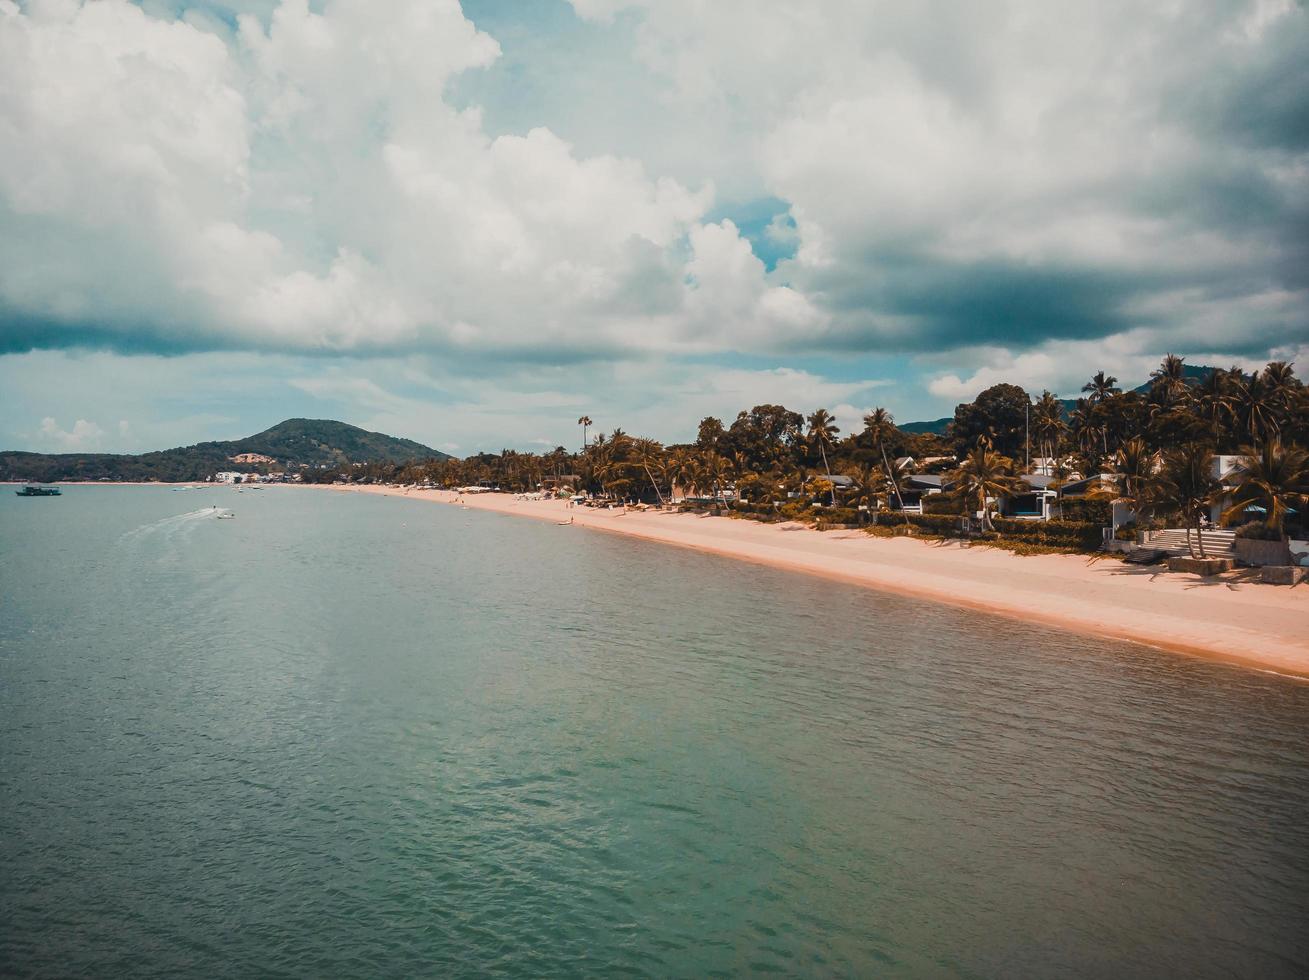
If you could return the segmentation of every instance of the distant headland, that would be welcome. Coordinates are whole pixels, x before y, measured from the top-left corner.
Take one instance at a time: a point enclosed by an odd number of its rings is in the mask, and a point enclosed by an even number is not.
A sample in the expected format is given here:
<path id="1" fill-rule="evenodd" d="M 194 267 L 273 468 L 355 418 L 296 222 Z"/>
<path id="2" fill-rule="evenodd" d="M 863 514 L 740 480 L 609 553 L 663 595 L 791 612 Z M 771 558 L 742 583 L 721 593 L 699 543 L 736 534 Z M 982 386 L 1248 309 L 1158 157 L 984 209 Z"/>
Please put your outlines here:
<path id="1" fill-rule="evenodd" d="M 0 480 L 41 482 L 70 481 L 141 482 L 179 482 L 209 480 L 220 471 L 263 473 L 357 463 L 393 463 L 452 459 L 450 455 L 417 442 L 367 430 L 335 420 L 289 419 L 257 434 L 239 440 L 203 442 L 194 445 L 134 455 L 95 453 L 46 454 L 14 451 L 0 452 Z"/>

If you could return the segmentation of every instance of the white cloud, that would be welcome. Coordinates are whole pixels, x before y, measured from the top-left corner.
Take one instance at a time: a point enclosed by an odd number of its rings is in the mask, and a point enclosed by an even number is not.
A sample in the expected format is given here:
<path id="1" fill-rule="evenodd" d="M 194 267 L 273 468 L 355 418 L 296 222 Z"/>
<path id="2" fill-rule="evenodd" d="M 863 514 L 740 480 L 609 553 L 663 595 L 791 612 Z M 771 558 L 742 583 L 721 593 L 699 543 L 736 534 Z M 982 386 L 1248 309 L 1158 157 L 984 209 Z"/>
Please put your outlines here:
<path id="1" fill-rule="evenodd" d="M 1005 350 L 993 352 L 989 363 L 980 367 L 964 380 L 954 374 L 943 374 L 932 379 L 928 385 L 930 393 L 940 398 L 958 401 L 973 401 L 982 390 L 1004 381 L 1027 389 L 1041 390 L 1058 374 L 1058 364 L 1051 355 L 1044 353 L 1032 353 L 1014 356 Z"/>
<path id="2" fill-rule="evenodd" d="M 105 433 L 97 423 L 78 418 L 70 430 L 61 430 L 54 417 L 44 417 L 41 422 L 40 433 L 41 440 L 58 451 L 72 451 L 88 449 L 97 445 Z"/>
<path id="3" fill-rule="evenodd" d="M 302 0 L 284 0 L 267 24 L 245 15 L 231 44 L 187 22 L 156 19 L 123 0 L 92 3 L 46 4 L 0 14 L 2 144 L 8 164 L 0 178 L 0 202 L 32 233 L 0 237 L 7 274 L 0 282 L 0 298 L 30 315 L 129 333 L 144 319 L 159 343 L 337 351 L 458 348 L 463 350 L 582 349 L 598 339 L 614 350 L 672 349 L 690 339 L 705 349 L 726 350 L 743 332 L 762 343 L 819 319 L 801 296 L 768 292 L 764 270 L 732 224 L 700 225 L 714 193 L 708 179 L 697 190 L 647 174 L 641 162 L 605 155 L 582 158 L 547 128 L 489 138 L 476 110 L 457 111 L 444 98 L 451 77 L 493 64 L 500 46 L 465 19 L 456 3 L 406 0 L 379 11 L 362 0 L 330 0 L 319 13 Z"/>
<path id="4" fill-rule="evenodd" d="M 658 113 L 602 77 L 569 89 L 588 66 L 554 65 L 560 103 L 591 120 L 574 146 L 551 118 L 493 132 L 478 106 L 450 95 L 461 82 L 494 74 L 517 38 L 479 31 L 454 0 L 224 2 L 221 11 L 249 8 L 234 27 L 181 0 L 0 3 L 0 351 L 109 342 L 123 350 L 270 350 L 330 355 L 338 369 L 355 357 L 443 359 L 467 367 L 469 377 L 395 383 L 386 368 L 353 389 L 333 368 L 303 372 L 300 394 L 351 404 L 390 424 L 408 413 L 442 431 L 434 404 L 466 406 L 473 441 L 539 432 L 533 407 L 567 416 L 583 386 L 602 381 L 613 413 L 670 439 L 685 433 L 657 413 L 690 385 L 681 413 L 727 414 L 756 402 L 838 406 L 853 421 L 868 387 L 845 391 L 816 375 L 742 372 L 679 363 L 679 356 L 747 354 L 781 364 L 789 351 L 848 358 L 915 353 L 932 399 L 969 398 L 993 379 L 1063 388 L 1089 365 L 1135 377 L 1166 348 L 1223 360 L 1295 345 L 1309 323 L 1302 231 L 1309 157 L 1295 124 L 1305 96 L 1281 84 L 1309 54 L 1304 7 L 1279 0 L 1141 6 L 1121 0 L 1095 5 L 1003 0 L 993 5 L 907 5 L 886 0 L 572 0 L 577 15 L 616 46 Z M 787 209 L 759 233 L 796 251 L 768 272 L 721 201 L 719 188 L 777 196 Z M 133 414 L 132 440 L 177 431 Z M 619 152 L 602 137 L 632 128 L 651 131 Z M 713 377 L 742 389 L 731 405 Z M 496 399 L 466 390 L 474 376 Z"/>
<path id="5" fill-rule="evenodd" d="M 713 115 L 753 148 L 767 190 L 789 203 L 799 247 L 782 274 L 832 321 L 832 334 L 860 347 L 965 347 L 988 334 L 1007 333 L 1018 347 L 1023 333 L 1103 337 L 1132 326 L 1152 325 L 1164 343 L 1184 337 L 1197 311 L 1228 336 L 1250 326 L 1232 307 L 1283 304 L 1277 320 L 1256 325 L 1283 338 L 1307 325 L 1309 284 L 1301 270 L 1307 156 L 1295 122 L 1309 98 L 1278 95 L 1278 80 L 1309 56 L 1309 12 L 1283 0 L 1175 5 L 1037 3 L 1015 0 L 980 7 L 841 0 L 806 5 L 780 0 L 576 0 L 578 16 L 604 20 L 625 9 L 639 18 L 633 52 L 667 82 L 669 96 L 689 115 Z M 1032 292 L 1016 309 L 990 272 L 1032 283 Z M 1175 308 L 1167 293 L 1187 286 L 1199 294 L 1197 303 Z"/>

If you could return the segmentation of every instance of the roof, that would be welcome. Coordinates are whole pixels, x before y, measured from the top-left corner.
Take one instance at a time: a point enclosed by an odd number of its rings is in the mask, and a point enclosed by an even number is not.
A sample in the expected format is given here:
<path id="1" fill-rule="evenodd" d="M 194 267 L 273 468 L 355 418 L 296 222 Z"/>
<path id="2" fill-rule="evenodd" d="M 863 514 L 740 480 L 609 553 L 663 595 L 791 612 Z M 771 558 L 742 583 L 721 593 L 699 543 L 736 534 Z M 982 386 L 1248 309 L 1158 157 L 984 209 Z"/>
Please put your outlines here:
<path id="1" fill-rule="evenodd" d="M 1024 474 L 1019 478 L 1032 489 L 1039 490 L 1049 489 L 1056 479 L 1055 477 L 1042 474 Z"/>
<path id="2" fill-rule="evenodd" d="M 1117 478 L 1115 474 L 1101 473 L 1071 481 L 1064 486 L 1063 493 L 1066 497 L 1070 493 L 1084 492 L 1091 485 L 1097 483 L 1103 483 L 1111 485 L 1116 485 Z"/>
<path id="3" fill-rule="evenodd" d="M 903 477 L 903 482 L 906 487 L 925 489 L 941 489 L 943 486 L 943 477 L 940 475 L 918 474 L 914 474 Z"/>
<path id="4" fill-rule="evenodd" d="M 834 475 L 818 477 L 818 479 L 825 479 L 830 481 L 834 486 L 845 487 L 849 487 L 855 484 L 854 478 L 846 475 L 836 474 L 832 474 Z"/>

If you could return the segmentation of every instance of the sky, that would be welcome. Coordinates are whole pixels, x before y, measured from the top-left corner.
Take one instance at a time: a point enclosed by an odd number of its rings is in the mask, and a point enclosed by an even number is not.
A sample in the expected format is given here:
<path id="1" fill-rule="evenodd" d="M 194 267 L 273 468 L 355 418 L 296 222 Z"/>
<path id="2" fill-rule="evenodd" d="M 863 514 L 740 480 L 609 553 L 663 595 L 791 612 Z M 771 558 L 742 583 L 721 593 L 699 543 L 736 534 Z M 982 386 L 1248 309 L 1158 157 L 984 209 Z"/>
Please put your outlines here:
<path id="1" fill-rule="evenodd" d="M 1166 351 L 1220 366 L 1288 359 L 1309 375 L 1309 8 L 1294 0 L 1156 2 L 751 0 L 0 0 L 0 449 L 132 452 L 248 435 L 289 417 L 336 418 L 460 454 L 581 444 L 577 417 L 672 442 L 692 440 L 699 419 L 768 403 L 833 410 L 845 432 L 879 404 L 903 421 L 940 417 L 997 380 L 1071 396 L 1098 369 L 1137 385 Z"/>

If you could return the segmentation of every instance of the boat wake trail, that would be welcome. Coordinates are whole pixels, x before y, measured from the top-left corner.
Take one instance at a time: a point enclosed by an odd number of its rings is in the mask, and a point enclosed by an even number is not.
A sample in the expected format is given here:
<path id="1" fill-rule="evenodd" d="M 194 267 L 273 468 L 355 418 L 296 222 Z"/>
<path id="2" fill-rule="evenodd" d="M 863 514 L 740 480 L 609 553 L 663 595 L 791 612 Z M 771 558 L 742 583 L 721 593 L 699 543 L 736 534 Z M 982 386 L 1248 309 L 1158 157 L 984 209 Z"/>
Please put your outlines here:
<path id="1" fill-rule="evenodd" d="M 123 534 L 117 543 L 124 545 L 157 537 L 164 539 L 171 539 L 180 533 L 183 537 L 187 537 L 197 524 L 203 521 L 214 519 L 218 514 L 226 512 L 221 508 L 207 507 L 162 519 L 136 528 Z"/>

